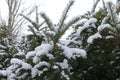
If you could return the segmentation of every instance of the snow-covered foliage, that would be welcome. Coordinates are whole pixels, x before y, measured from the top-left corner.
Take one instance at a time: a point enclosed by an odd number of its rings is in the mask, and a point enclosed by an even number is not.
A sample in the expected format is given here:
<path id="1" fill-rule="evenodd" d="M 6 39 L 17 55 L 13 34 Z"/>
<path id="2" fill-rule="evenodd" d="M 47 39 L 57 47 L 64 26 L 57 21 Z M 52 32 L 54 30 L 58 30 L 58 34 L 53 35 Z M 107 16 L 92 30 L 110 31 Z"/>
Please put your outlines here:
<path id="1" fill-rule="evenodd" d="M 75 46 L 78 44 L 71 45 L 72 42 L 76 42 L 73 40 L 68 40 L 67 44 L 65 43 L 67 42 L 59 40 L 61 39 L 61 38 L 68 29 L 70 27 L 74 24 L 80 19 L 79 16 L 74 18 L 67 22 L 65 22 L 66 17 L 69 10 L 75 1 L 71 0 L 63 12 L 63 13 L 58 24 L 54 25 L 47 15 L 45 13 L 41 13 L 41 15 L 44 20 L 44 22 L 40 24 L 38 20 L 38 16 L 35 18 L 37 19 L 35 22 L 30 19 L 26 16 L 22 14 L 20 15 L 22 16 L 33 25 L 28 26 L 30 27 L 29 28 L 32 33 L 32 34 L 25 36 L 24 37 L 22 42 L 21 44 L 23 45 L 19 45 L 20 50 L 14 55 L 12 55 L 12 57 L 10 61 L 9 62 L 9 66 L 0 70 L 0 74 L 2 77 L 2 79 L 14 80 L 19 79 L 32 79 L 39 80 L 37 79 L 45 80 L 49 80 L 47 79 L 54 80 L 68 80 L 72 79 L 70 77 L 73 72 L 73 65 L 71 64 L 70 63 L 78 58 L 82 58 L 83 59 L 87 58 L 87 54 L 85 50 Z M 0 47 L 2 48 L 6 48 L 5 46 L 1 45 Z M 45 26 L 46 27 L 42 26 L 45 22 L 46 23 Z M 5 53 L 1 55 L 8 54 L 6 53 Z M 38 15 L 37 13 L 36 15 Z M 46 26 L 47 24 L 47 28 Z"/>
<path id="2" fill-rule="evenodd" d="M 7 80 L 12 80 L 21 79 L 25 79 L 28 75 L 32 67 L 30 64 L 26 63 L 25 62 L 21 60 L 16 58 L 12 58 L 10 62 L 11 66 L 10 66 L 5 70 L 0 70 L 0 75 L 4 77 L 7 77 Z"/>
<path id="3" fill-rule="evenodd" d="M 26 59 L 32 59 L 33 64 L 34 63 L 37 63 L 41 61 L 40 58 L 40 56 L 44 56 L 44 55 L 48 57 L 50 59 L 54 58 L 53 55 L 48 52 L 52 51 L 53 47 L 52 45 L 48 44 L 42 44 L 34 49 L 36 50 L 34 51 L 28 52 L 26 55 Z"/>
<path id="4" fill-rule="evenodd" d="M 69 4 L 68 4 L 63 12 L 63 13 L 58 23 L 54 25 L 53 23 L 46 14 L 42 12 L 41 15 L 41 17 L 45 20 L 48 27 L 48 31 L 46 31 L 45 35 L 46 33 L 46 37 L 47 35 L 50 39 L 49 43 L 51 40 L 52 42 L 52 44 L 56 45 L 57 41 L 58 43 L 60 39 L 68 29 L 68 28 L 74 24 L 78 21 L 79 21 L 80 17 L 79 16 L 75 17 L 69 21 L 67 22 L 65 22 L 66 18 L 67 18 L 67 14 L 72 5 L 73 5 L 74 1 L 70 0 Z"/>
<path id="5" fill-rule="evenodd" d="M 43 34 L 45 30 L 46 32 L 46 27 L 43 26 L 45 22 L 43 21 L 44 22 L 39 22 L 39 18 L 38 14 L 39 16 L 38 12 L 38 8 L 36 6 L 36 12 L 35 10 L 36 14 L 35 21 L 32 20 L 34 19 L 31 19 L 23 14 L 19 14 L 24 18 L 30 23 L 28 27 L 29 27 L 29 30 L 27 31 L 31 32 L 29 34 L 25 34 L 23 37 L 22 41 L 21 42 L 21 48 L 25 51 L 27 51 L 25 53 L 29 51 L 34 50 L 35 47 L 39 46 L 42 42 L 43 40 L 44 42 L 44 34 Z"/>
<path id="6" fill-rule="evenodd" d="M 93 35 L 88 38 L 87 43 L 91 43 L 92 44 L 94 39 L 101 38 L 102 38 L 102 37 L 99 32 Z"/>
<path id="7" fill-rule="evenodd" d="M 80 57 L 82 58 L 86 58 L 86 51 L 82 49 L 72 48 L 65 46 L 61 44 L 58 44 L 58 51 L 56 51 L 52 50 L 54 49 L 54 45 L 48 44 L 41 44 L 40 46 L 36 47 L 34 51 L 31 51 L 26 54 L 26 58 L 29 64 L 30 62 L 32 66 L 33 66 L 31 70 L 32 71 L 31 74 L 32 78 L 35 78 L 35 80 L 37 76 L 38 77 L 41 79 L 49 79 L 50 74 L 52 78 L 52 79 L 56 79 L 56 77 L 54 77 L 59 75 L 60 77 L 61 75 L 60 80 L 65 78 L 66 80 L 70 80 L 69 79 L 71 72 L 70 70 L 72 70 L 72 65 L 68 63 L 72 62 L 71 61 L 71 60 L 75 60 L 75 59 Z M 53 75 L 50 73 L 54 72 L 52 73 L 56 72 L 57 73 Z M 47 76 L 43 74 L 48 74 L 48 76 Z M 55 71 L 58 70 L 58 72 Z M 61 73 L 58 73 L 59 72 Z"/>
<path id="8" fill-rule="evenodd" d="M 18 51 L 17 47 L 13 42 L 11 38 L 7 37 L 6 33 L 7 35 L 6 30 L 6 26 L 7 25 L 4 24 L 0 25 L 0 69 L 4 69 L 8 67 L 10 65 L 10 61 L 12 57 L 13 59 L 13 55 L 17 53 Z"/>
<path id="9" fill-rule="evenodd" d="M 97 5 L 100 0 L 96 0 L 92 10 L 84 15 L 72 18 L 70 21 L 66 22 L 67 14 L 69 10 L 75 1 L 71 0 L 63 12 L 62 16 L 57 24 L 54 24 L 46 14 L 42 12 L 40 14 L 44 21 L 43 23 L 39 23 L 39 19 L 38 14 L 36 9 L 36 21 L 33 21 L 26 16 L 22 14 L 20 15 L 22 16 L 33 25 L 28 26 L 30 27 L 29 28 L 32 33 L 26 36 L 25 35 L 22 41 L 21 40 L 21 45 L 13 45 L 13 43 L 1 33 L 0 34 L 1 37 L 0 42 L 0 80 L 2 79 L 11 80 L 44 80 L 112 80 L 119 80 L 120 78 L 120 29 L 119 12 L 120 6 L 119 1 L 115 5 L 111 2 L 109 2 L 105 3 L 103 0 L 104 6 L 104 7 L 99 9 L 96 13 L 95 9 Z M 69 37 L 65 40 L 61 40 L 61 38 L 69 28 L 69 27 L 73 27 L 73 31 Z"/>
<path id="10" fill-rule="evenodd" d="M 81 57 L 85 58 L 86 56 L 86 51 L 82 49 L 74 48 L 70 48 L 66 46 L 60 45 L 59 46 L 63 51 L 63 56 L 64 54 L 66 58 L 67 57 L 69 59 L 77 57 Z"/>
<path id="11" fill-rule="evenodd" d="M 83 30 L 87 29 L 87 28 L 91 27 L 95 28 L 96 26 L 93 24 L 98 21 L 96 20 L 98 19 L 92 18 L 91 18 L 85 22 L 84 25 L 77 30 L 77 35 L 79 36 Z"/>
<path id="12" fill-rule="evenodd" d="M 120 38 L 119 34 L 120 36 L 119 19 L 120 21 L 119 12 L 120 6 L 119 1 L 115 4 L 111 2 L 103 2 L 104 7 L 97 11 L 99 12 L 94 12 L 95 10 L 94 11 L 95 7 L 91 12 L 91 13 L 89 12 L 81 17 L 81 20 L 74 25 L 73 28 L 73 32 L 70 36 L 71 39 L 81 43 L 79 46 L 85 50 L 86 50 L 87 54 L 87 58 L 84 62 L 88 63 L 86 64 L 81 64 L 85 66 L 81 67 L 84 68 L 82 72 L 77 72 L 81 75 L 79 79 L 91 80 L 96 79 L 119 79 L 120 76 L 117 74 L 120 74 L 119 71 L 120 67 L 119 69 L 120 65 L 118 62 L 120 61 L 119 48 L 120 50 L 119 44 Z M 96 3 L 99 2 L 99 0 L 96 0 Z M 108 73 L 108 74 L 104 74 L 104 73 Z M 110 72 L 112 74 L 109 74 Z M 76 75 L 75 73 L 74 76 Z M 117 69 L 115 68 L 117 67 Z M 102 73 L 101 71 L 102 69 Z M 115 70 L 119 70 L 117 71 Z"/>

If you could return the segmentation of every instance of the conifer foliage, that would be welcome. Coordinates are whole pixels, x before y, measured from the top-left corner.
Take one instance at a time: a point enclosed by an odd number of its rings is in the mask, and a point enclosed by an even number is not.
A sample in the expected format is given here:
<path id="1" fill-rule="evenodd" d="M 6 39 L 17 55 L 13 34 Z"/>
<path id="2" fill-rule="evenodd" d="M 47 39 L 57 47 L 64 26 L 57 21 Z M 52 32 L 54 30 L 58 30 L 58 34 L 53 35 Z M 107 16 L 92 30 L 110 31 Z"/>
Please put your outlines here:
<path id="1" fill-rule="evenodd" d="M 15 44 L 8 38 L 7 38 L 5 30 L 6 26 L 5 25 L 1 25 L 0 30 L 0 38 L 1 36 L 0 43 L 0 79 L 13 80 L 68 80 L 119 80 L 120 78 L 120 24 L 120 20 L 119 16 L 120 8 L 120 4 L 119 0 L 118 0 L 116 4 L 115 4 L 111 2 L 106 2 L 102 1 L 104 6 L 97 11 L 96 12 L 96 7 L 98 3 L 100 0 L 96 0 L 91 11 L 83 15 L 72 18 L 70 21 L 66 21 L 66 19 L 71 8 L 75 1 L 71 0 L 70 0 L 65 9 L 58 23 L 54 24 L 47 15 L 43 12 L 39 14 L 36 6 L 36 20 L 34 21 L 28 17 L 23 14 L 21 14 L 22 17 L 28 21 L 28 22 L 32 25 L 28 26 L 31 33 L 30 35 L 24 36 L 23 40 L 22 40 L 21 44 Z M 61 38 L 70 27 L 73 29 L 71 34 L 66 40 L 62 40 Z M 42 23 L 38 21 L 42 18 L 44 20 Z"/>
<path id="2" fill-rule="evenodd" d="M 74 28 L 74 32 L 72 34 L 72 39 L 82 43 L 79 46 L 86 50 L 87 54 L 87 56 L 86 60 L 83 61 L 86 62 L 80 65 L 85 65 L 82 67 L 83 71 L 81 72 L 77 72 L 82 75 L 81 76 L 79 79 L 92 80 L 113 80 L 120 79 L 119 73 L 120 67 L 119 69 L 120 65 L 118 62 L 120 61 L 120 57 L 119 50 L 120 49 L 119 44 L 120 40 L 119 37 L 119 22 L 120 20 L 119 15 L 119 11 L 120 5 L 118 1 L 116 4 L 111 3 L 113 2 L 107 2 L 104 6 L 106 7 L 102 8 L 99 8 L 101 9 L 96 12 L 89 13 L 87 14 L 82 16 L 82 18 Z M 77 66 L 79 67 L 80 70 L 81 68 L 81 66 Z"/>

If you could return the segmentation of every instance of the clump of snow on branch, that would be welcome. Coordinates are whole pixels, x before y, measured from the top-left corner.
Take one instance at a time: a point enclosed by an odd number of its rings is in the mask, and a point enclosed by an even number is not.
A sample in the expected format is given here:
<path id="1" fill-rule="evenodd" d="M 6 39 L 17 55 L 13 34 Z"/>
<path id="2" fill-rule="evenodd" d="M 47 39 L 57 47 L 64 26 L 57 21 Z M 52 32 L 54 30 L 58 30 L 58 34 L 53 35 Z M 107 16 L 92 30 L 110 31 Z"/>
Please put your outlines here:
<path id="1" fill-rule="evenodd" d="M 65 80 L 70 80 L 69 76 L 65 74 L 65 71 L 63 71 L 61 72 L 62 76 L 63 76 L 67 79 Z"/>
<path id="2" fill-rule="evenodd" d="M 12 58 L 10 63 L 14 65 L 21 65 L 23 67 L 21 68 L 27 69 L 31 69 L 32 68 L 30 64 L 26 63 L 21 60 L 16 58 Z"/>
<path id="3" fill-rule="evenodd" d="M 44 61 L 42 61 L 37 64 L 32 68 L 32 72 L 31 72 L 33 79 L 38 73 L 39 77 L 44 71 L 49 71 L 47 70 L 49 69 L 45 68 L 41 70 L 37 70 L 41 67 L 44 66 L 49 67 L 50 64 Z"/>
<path id="4" fill-rule="evenodd" d="M 98 26 L 97 30 L 98 28 L 98 32 L 100 32 L 105 29 L 107 28 L 110 29 L 111 28 L 112 29 L 111 25 L 109 24 L 105 24 Z"/>
<path id="5" fill-rule="evenodd" d="M 77 30 L 77 34 L 75 35 L 79 36 L 83 30 L 85 30 L 87 28 L 92 27 L 96 28 L 95 27 L 94 23 L 98 21 L 97 20 L 96 18 L 91 18 L 85 22 L 84 25 Z"/>
<path id="6" fill-rule="evenodd" d="M 68 46 L 59 45 L 59 47 L 63 50 L 63 54 L 68 58 L 71 59 L 69 58 L 74 58 L 74 56 L 78 57 L 82 57 L 85 58 L 86 56 L 86 51 L 82 49 L 72 48 L 66 47 Z"/>
<path id="7" fill-rule="evenodd" d="M 47 55 L 50 59 L 54 57 L 50 54 L 49 55 L 49 50 L 50 52 L 53 48 L 53 46 L 49 44 L 41 44 L 40 46 L 36 47 L 34 51 L 31 51 L 27 53 L 26 58 L 29 59 L 31 57 L 33 57 L 33 63 L 37 63 L 41 60 L 39 60 L 39 56 L 43 55 Z"/>
<path id="8" fill-rule="evenodd" d="M 98 31 L 97 33 L 89 37 L 87 41 L 89 43 L 93 43 L 93 40 L 98 38 L 102 38 L 102 37 Z"/>
<path id="9" fill-rule="evenodd" d="M 55 63 L 57 64 L 63 69 L 68 69 L 69 65 L 67 60 L 65 59 L 64 58 L 63 62 L 59 62 Z"/>

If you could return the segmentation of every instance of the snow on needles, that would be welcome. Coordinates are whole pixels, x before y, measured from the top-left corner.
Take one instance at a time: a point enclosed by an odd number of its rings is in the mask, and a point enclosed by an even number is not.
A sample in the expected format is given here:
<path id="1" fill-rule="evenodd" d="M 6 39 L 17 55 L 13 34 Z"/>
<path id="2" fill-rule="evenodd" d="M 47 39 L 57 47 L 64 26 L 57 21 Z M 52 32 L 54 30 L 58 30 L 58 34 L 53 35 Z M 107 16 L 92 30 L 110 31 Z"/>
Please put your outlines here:
<path id="1" fill-rule="evenodd" d="M 43 73 L 43 72 L 49 70 L 47 68 L 41 69 L 43 70 L 38 70 L 40 67 L 45 66 L 49 67 L 50 64 L 44 61 L 42 61 L 40 62 L 33 67 L 32 70 L 32 74 L 31 72 L 33 79 L 37 74 L 40 75 Z"/>
<path id="2" fill-rule="evenodd" d="M 1 75 L 6 76 L 7 75 L 7 71 L 5 70 L 0 70 L 0 77 Z"/>
<path id="3" fill-rule="evenodd" d="M 100 33 L 103 29 L 108 28 L 112 28 L 110 24 L 102 24 L 104 25 L 100 25 L 98 28 L 98 30 Z"/>
<path id="4" fill-rule="evenodd" d="M 53 48 L 53 45 L 47 44 L 41 44 L 40 46 L 36 47 L 34 51 L 31 51 L 27 53 L 26 57 L 27 59 L 31 57 L 33 57 L 33 63 L 37 63 L 39 61 L 38 57 L 42 55 L 47 55 L 50 59 L 53 58 L 54 58 L 50 53 L 49 55 L 49 50 L 50 52 Z"/>
<path id="5" fill-rule="evenodd" d="M 76 48 L 68 48 L 70 47 L 60 45 L 61 49 L 63 49 L 63 53 L 67 58 L 71 58 L 80 57 L 86 58 L 86 54 L 87 55 L 85 50 Z"/>
<path id="6" fill-rule="evenodd" d="M 16 75 L 19 70 L 21 70 L 21 69 L 29 70 L 32 69 L 32 66 L 29 64 L 21 60 L 16 58 L 12 58 L 10 62 L 11 63 L 11 66 L 8 67 L 6 70 L 0 70 L 0 76 L 8 76 L 7 80 L 15 80 L 16 79 L 17 75 Z M 23 73 L 23 75 L 21 77 L 24 77 L 27 73 Z M 17 69 L 19 67 L 21 66 L 21 68 Z M 14 74 L 14 70 L 16 70 Z M 16 69 L 17 69 L 17 70 Z M 16 74 L 15 73 L 16 73 Z"/>
<path id="7" fill-rule="evenodd" d="M 85 31 L 85 29 L 90 27 L 95 27 L 94 24 L 96 21 L 97 23 L 97 19 L 95 18 L 90 18 L 90 19 L 86 21 L 84 25 L 77 30 L 77 34 L 75 35 L 79 36 L 84 29 Z M 91 25 L 92 25 L 93 26 L 91 26 Z"/>
<path id="8" fill-rule="evenodd" d="M 65 80 L 70 80 L 69 76 L 65 74 L 65 71 L 62 71 L 61 74 L 67 79 Z"/>
<path id="9" fill-rule="evenodd" d="M 117 13 L 118 8 L 119 10 L 120 4 L 120 3 L 115 4 L 114 5 L 112 1 L 108 1 L 107 3 L 106 1 L 106 6 L 108 14 L 106 15 L 110 16 L 114 16 L 113 17 L 116 23 L 119 23 L 120 21 L 119 15 Z"/>
<path id="10" fill-rule="evenodd" d="M 112 26 L 109 24 L 103 24 L 99 26 L 98 25 L 97 31 L 98 29 L 98 32 L 88 38 L 87 42 L 91 44 L 92 44 L 94 39 L 101 38 L 102 38 L 102 35 L 99 33 L 105 29 L 112 29 Z"/>
<path id="11" fill-rule="evenodd" d="M 63 61 L 64 62 L 59 62 L 55 63 L 57 64 L 63 69 L 68 69 L 69 65 L 68 66 L 68 62 L 65 58 Z"/>
<path id="12" fill-rule="evenodd" d="M 10 63 L 16 65 L 21 65 L 24 69 L 28 70 L 26 69 L 31 69 L 32 67 L 30 64 L 26 63 L 21 60 L 16 58 L 12 58 Z"/>
<path id="13" fill-rule="evenodd" d="M 38 68 L 42 66 L 49 66 L 49 64 L 47 63 L 48 62 L 43 61 L 39 62 L 36 66 L 35 64 L 34 68 Z"/>
<path id="14" fill-rule="evenodd" d="M 97 33 L 93 35 L 88 38 L 87 43 L 88 43 L 92 44 L 94 39 L 101 38 L 102 38 L 102 37 L 98 31 Z"/>

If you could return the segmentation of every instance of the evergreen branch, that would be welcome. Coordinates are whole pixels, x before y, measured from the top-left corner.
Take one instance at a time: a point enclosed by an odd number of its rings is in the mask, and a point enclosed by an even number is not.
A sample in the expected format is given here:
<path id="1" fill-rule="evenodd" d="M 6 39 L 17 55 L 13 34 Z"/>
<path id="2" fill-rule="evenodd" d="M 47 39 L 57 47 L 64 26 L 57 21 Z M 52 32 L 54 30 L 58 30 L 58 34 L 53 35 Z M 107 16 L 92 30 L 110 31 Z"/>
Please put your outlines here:
<path id="1" fill-rule="evenodd" d="M 91 11 L 91 13 L 94 13 L 97 5 L 100 0 L 96 0 L 96 1 L 93 5 L 93 7 Z"/>
<path id="2" fill-rule="evenodd" d="M 102 1 L 104 9 L 106 9 L 105 5 L 105 1 L 103 0 Z"/>
<path id="3" fill-rule="evenodd" d="M 44 13 L 42 13 L 40 14 L 47 24 L 49 28 L 51 31 L 55 31 L 53 25 L 52 21 L 50 20 L 48 16 Z"/>
<path id="4" fill-rule="evenodd" d="M 71 20 L 66 24 L 65 23 L 65 27 L 63 27 L 60 33 L 58 34 L 60 34 L 58 38 L 59 40 L 62 36 L 67 30 L 70 26 L 74 24 L 78 21 L 79 21 L 80 17 L 77 17 Z"/>
<path id="5" fill-rule="evenodd" d="M 112 7 L 111 3 L 108 3 L 108 5 L 109 7 L 112 20 L 116 28 L 116 23 L 114 17 L 113 11 L 111 5 Z"/>
<path id="6" fill-rule="evenodd" d="M 61 29 L 67 16 L 67 14 L 74 2 L 74 1 L 71 0 L 67 6 L 66 6 L 65 10 L 64 10 L 60 20 L 58 24 L 59 25 L 59 29 Z"/>
<path id="7" fill-rule="evenodd" d="M 44 29 L 47 30 L 47 27 L 46 26 L 41 28 L 40 27 L 39 31 L 43 31 Z"/>
<path id="8" fill-rule="evenodd" d="M 33 21 L 24 15 L 23 14 L 19 14 L 26 19 L 28 21 L 38 30 L 39 28 L 38 24 Z"/>
<path id="9" fill-rule="evenodd" d="M 35 7 L 36 11 L 36 23 L 39 23 L 38 11 L 38 7 L 37 6 Z"/>
<path id="10" fill-rule="evenodd" d="M 45 21 L 41 23 L 39 25 L 40 28 L 45 22 Z"/>
<path id="11" fill-rule="evenodd" d="M 35 31 L 32 26 L 28 26 L 33 34 L 34 34 L 35 37 L 37 37 L 37 35 Z"/>

